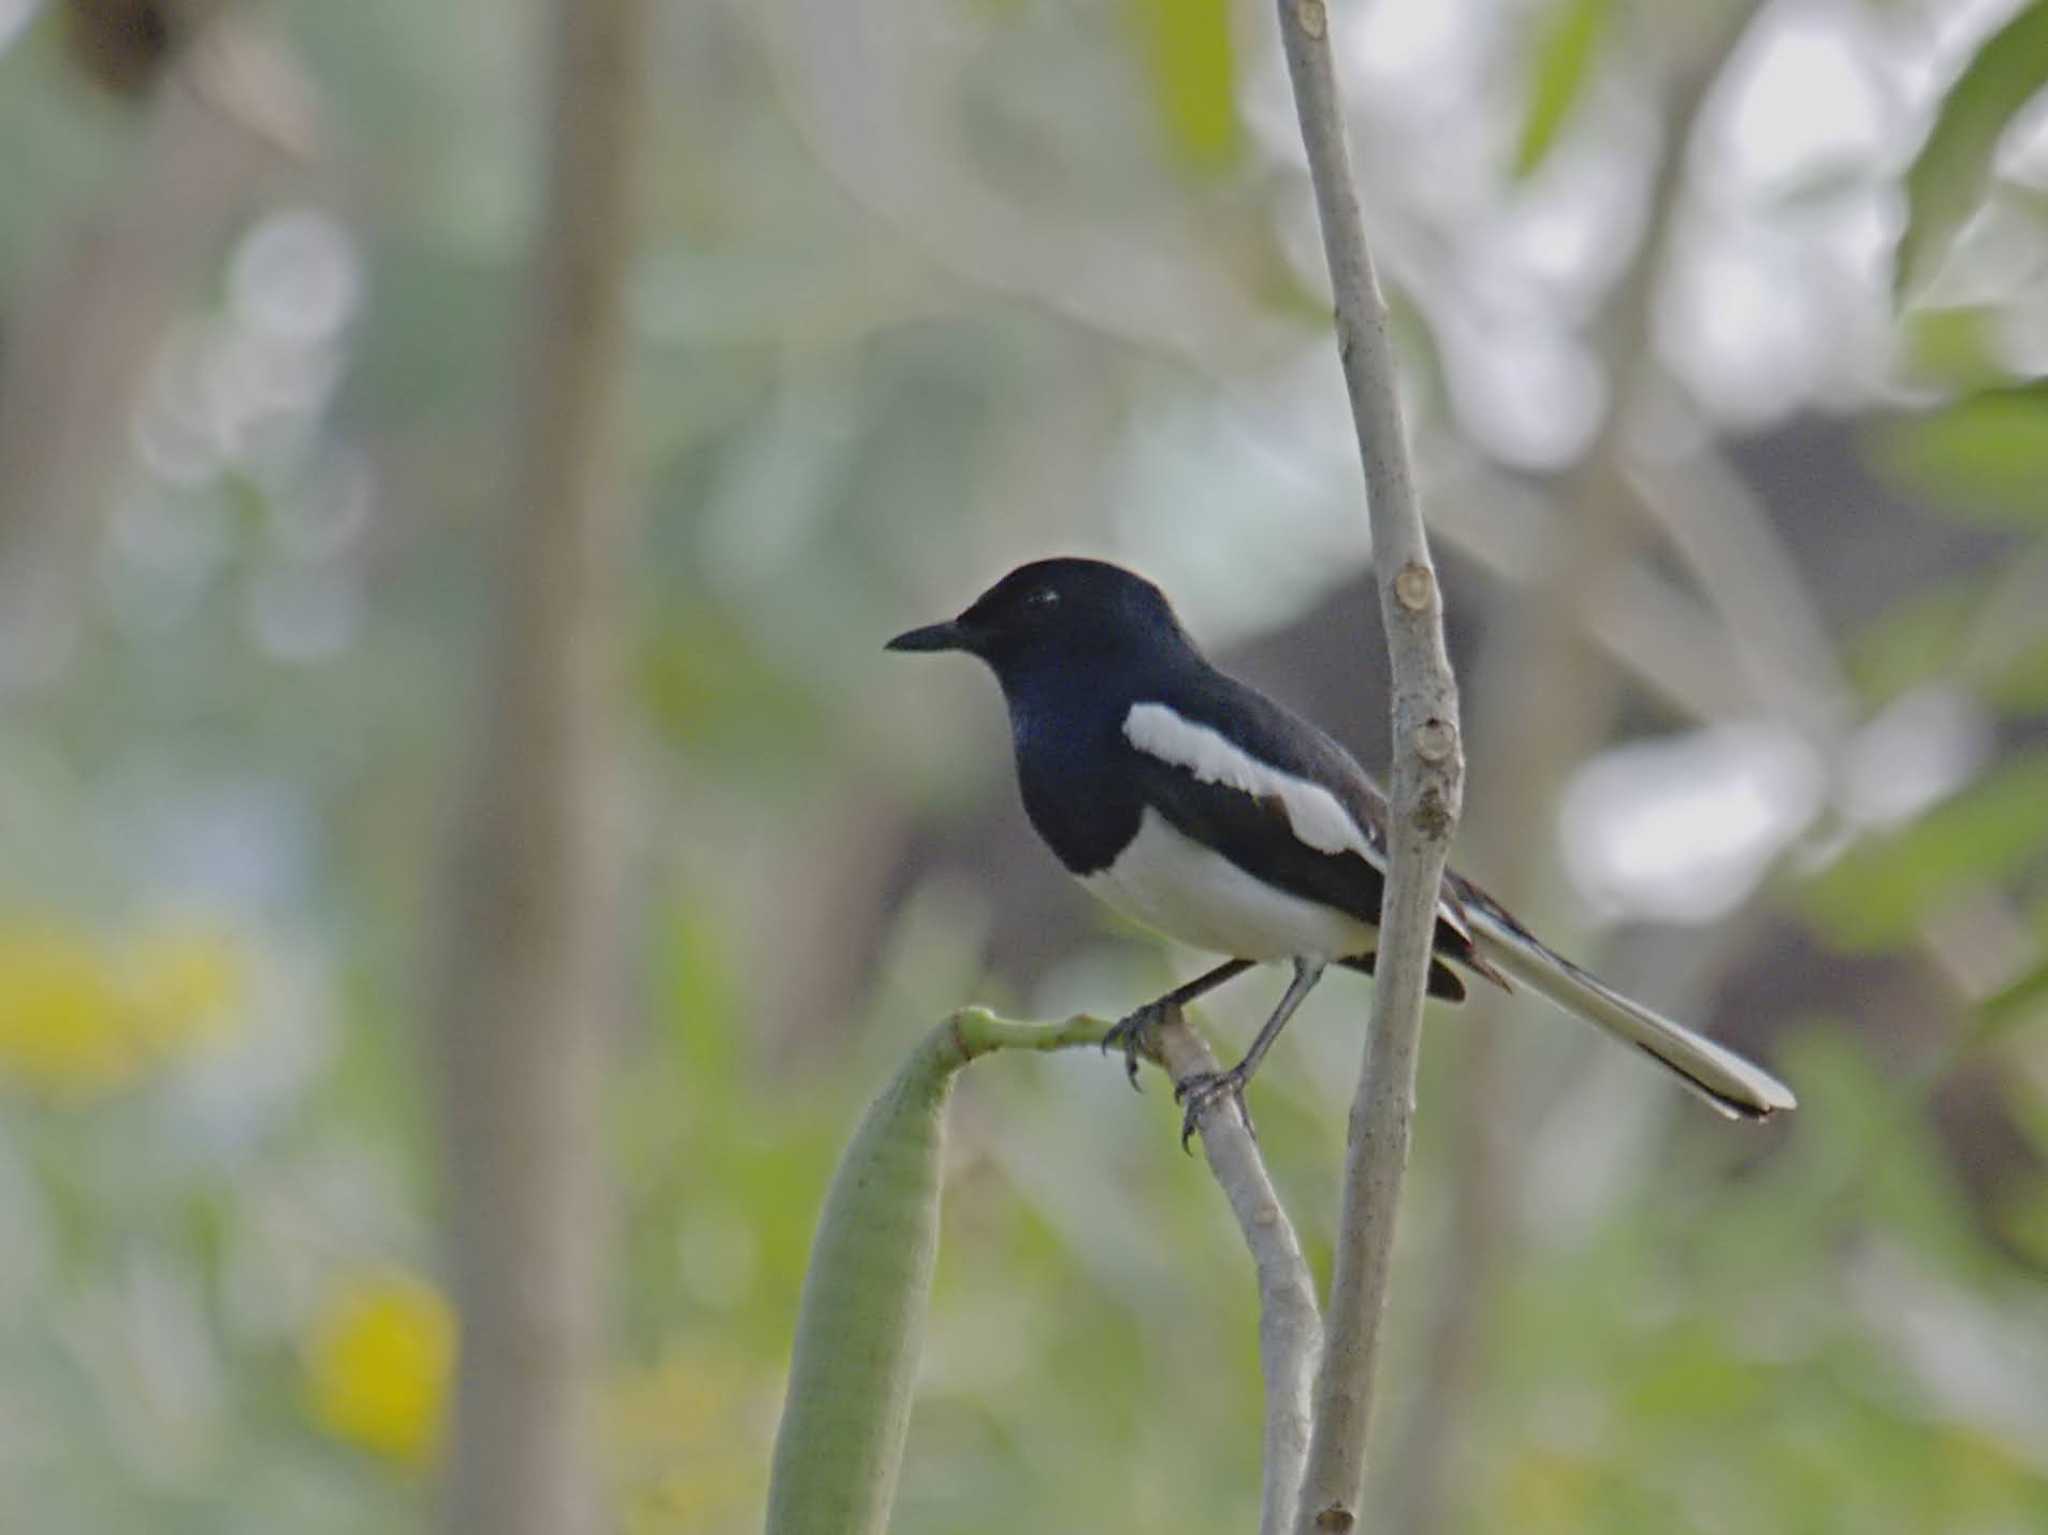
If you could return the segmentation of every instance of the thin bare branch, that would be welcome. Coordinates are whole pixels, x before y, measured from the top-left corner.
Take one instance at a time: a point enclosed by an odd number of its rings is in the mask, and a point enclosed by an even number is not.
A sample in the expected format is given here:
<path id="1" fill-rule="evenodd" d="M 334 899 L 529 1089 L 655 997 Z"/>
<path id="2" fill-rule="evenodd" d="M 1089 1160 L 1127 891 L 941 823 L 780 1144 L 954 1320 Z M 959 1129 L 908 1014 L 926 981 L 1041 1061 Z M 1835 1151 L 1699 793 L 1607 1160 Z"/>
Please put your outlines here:
<path id="1" fill-rule="evenodd" d="M 1284 1535 L 1294 1527 L 1311 1437 L 1311 1386 L 1322 1344 L 1322 1326 L 1312 1280 L 1297 1235 L 1276 1192 L 1239 1103 L 1226 1097 L 1210 1107 L 1199 1125 L 1205 1156 L 1237 1219 L 1256 1268 L 1260 1302 L 1260 1353 L 1265 1392 L 1264 1471 L 1260 1535 Z M 1177 1082 L 1197 1073 L 1215 1074 L 1220 1066 L 1204 1041 L 1175 1010 L 1151 1032 L 1168 1074 Z"/>
<path id="2" fill-rule="evenodd" d="M 1352 1530 L 1362 1481 L 1380 1322 L 1385 1306 L 1400 1188 L 1408 1157 L 1423 999 L 1442 876 L 1459 810 L 1463 768 L 1456 687 L 1444 644 L 1441 599 L 1413 481 L 1386 310 L 1363 229 L 1329 40 L 1330 16 L 1322 0 L 1279 0 L 1278 17 L 1332 282 L 1338 347 L 1365 472 L 1375 562 L 1392 674 L 1393 751 L 1390 791 L 1390 867 L 1383 900 L 1372 1026 L 1350 1122 L 1325 1351 L 1317 1383 L 1315 1420 L 1298 1521 L 1302 1531 Z"/>

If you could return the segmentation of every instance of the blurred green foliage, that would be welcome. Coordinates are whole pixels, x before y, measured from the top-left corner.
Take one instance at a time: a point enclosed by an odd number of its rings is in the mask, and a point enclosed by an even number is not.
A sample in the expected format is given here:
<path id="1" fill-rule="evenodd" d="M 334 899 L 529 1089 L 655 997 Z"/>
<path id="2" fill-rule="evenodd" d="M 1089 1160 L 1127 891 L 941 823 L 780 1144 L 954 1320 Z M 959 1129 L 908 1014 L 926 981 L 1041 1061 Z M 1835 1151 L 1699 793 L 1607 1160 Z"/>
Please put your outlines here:
<path id="1" fill-rule="evenodd" d="M 1615 18 L 1616 0 L 1551 0 L 1538 21 L 1534 45 L 1529 48 L 1528 98 L 1514 155 L 1513 172 L 1517 180 L 1532 176 L 1547 158 L 1590 83 L 1597 79 L 1596 60 Z"/>
<path id="2" fill-rule="evenodd" d="M 1834 941 L 1861 948 L 1892 948 L 1906 941 L 1932 910 L 1971 884 L 2004 879 L 2036 862 L 2048 840 L 2048 754 L 2033 753 L 2007 763 L 1896 832 L 1863 840 L 1806 884 L 1806 894 L 1812 914 Z"/>
<path id="3" fill-rule="evenodd" d="M 1916 294 L 1933 275 L 1959 231 L 1978 208 L 1992 179 L 1995 155 L 2009 127 L 2048 82 L 2048 4 L 2029 0 L 1999 29 L 1986 39 L 1945 95 L 1934 125 L 1907 174 L 1908 224 L 1899 249 L 1895 283 L 1901 296 Z"/>
<path id="4" fill-rule="evenodd" d="M 2048 500 L 2041 492 L 2048 479 L 2048 384 L 2034 383 L 1982 390 L 1928 415 L 1895 427 L 1885 449 L 1900 472 L 1948 497 L 1961 508 L 2027 526 L 2048 521 Z"/>
<path id="5" fill-rule="evenodd" d="M 1183 578 L 1229 638 L 1275 630 L 1359 570 L 1355 461 L 1299 385 L 1336 398 L 1316 266 L 1262 9 L 1148 0 L 1101 8 L 1006 0 L 916 10 L 853 0 L 881 43 L 830 7 L 671 7 L 660 30 L 626 475 L 654 514 L 631 593 L 638 918 L 618 939 L 635 998 L 608 1114 L 617 1225 L 608 1468 L 631 1532 L 725 1532 L 757 1522 L 804 1260 L 831 1167 L 862 1106 L 932 1021 L 969 998 L 1054 1015 L 1156 992 L 1162 958 L 1040 902 L 992 974 L 991 912 L 1031 882 L 983 678 L 894 670 L 879 640 L 958 601 L 1013 557 L 1105 543 Z M 0 744 L 0 1527 L 37 1531 L 384 1532 L 428 1527 L 447 1358 L 429 1019 L 437 876 L 487 591 L 474 535 L 494 493 L 538 134 L 531 7 L 288 2 L 273 11 L 321 105 L 323 160 L 278 173 L 145 360 L 141 406 L 84 434 L 109 479 L 73 579 L 80 634 L 61 674 L 8 692 Z M 1494 1367 L 1459 1455 L 1462 1530 L 2034 1530 L 2048 1505 L 2043 945 L 2048 945 L 2048 604 L 2029 583 L 2048 557 L 2037 280 L 1970 270 L 1971 217 L 2027 219 L 2039 196 L 2004 154 L 2042 60 L 2035 4 L 1977 49 L 1911 172 L 1901 269 L 1929 287 L 1898 348 L 1912 396 L 1879 379 L 1852 403 L 1884 483 L 1995 543 L 1995 557 L 1918 572 L 1845 635 L 1859 722 L 1925 689 L 1961 694 L 1986 715 L 1986 761 L 1889 822 L 1828 828 L 1825 865 L 1793 849 L 1748 916 L 1812 945 L 1800 969 L 1842 995 L 1767 1020 L 1803 1108 L 1782 1133 L 1734 1136 L 1625 1063 L 1592 1066 L 1551 1019 L 1516 1033 L 1526 1246 L 1485 1326 Z M 1259 1403 L 1251 1283 L 1234 1230 L 1156 1083 L 1133 1099 L 1114 1064 L 1078 1058 L 991 1061 L 956 1103 L 936 1295 L 895 1528 L 910 1532 L 1249 1527 L 1256 1506 Z M 1360 48 L 1359 158 L 1420 382 L 1416 434 L 1433 451 L 1489 425 L 1481 399 L 1572 390 L 1473 381 L 1475 367 L 1576 338 L 1583 293 L 1488 286 L 1545 227 L 1579 143 L 1639 170 L 1627 30 L 1654 10 L 1587 0 L 1484 9 L 1495 69 L 1462 75 L 1430 50 L 1437 7 L 1333 7 L 1415 24 Z M 149 107 L 106 101 L 69 72 L 46 10 L 0 51 L 0 357 L 163 128 Z M 1326 987 L 1258 1083 L 1261 1140 L 1321 1271 L 1364 992 L 1350 977 Z M 1455 1160 L 1440 1129 L 1454 1093 L 1430 1051 L 1382 1422 L 1411 1406 Z M 1984 995 L 1921 1005 L 1926 926 L 1992 899 L 2035 955 Z M 248 242 L 311 209 L 317 235 L 294 273 L 356 292 L 345 318 L 310 340 L 265 328 Z M 2022 1149 L 1983 1195 L 1928 1112 L 1927 1061 L 1982 1067 Z M 944 148 L 1017 216 L 989 230 L 872 147 Z M 1405 187 L 1389 165 L 1476 121 L 1486 167 Z M 917 100 L 866 101 L 861 43 L 900 54 Z M 1249 981 L 1208 1023 L 1238 1042 L 1266 997 Z M 1477 266 L 1445 210 L 1482 182 Z M 1897 1047 L 1872 1023 L 1897 991 L 1921 1033 Z M 1615 217 L 1602 202 L 1586 262 L 1607 261 Z M 1862 508 L 1810 503 L 1784 514 L 1821 525 Z"/>
<path id="6" fill-rule="evenodd" d="M 1130 8 L 1151 65 L 1152 94 L 1174 155 L 1192 170 L 1211 173 L 1229 167 L 1242 146 L 1236 106 L 1235 53 L 1230 33 L 1231 7 L 1227 0 L 1130 0 Z"/>

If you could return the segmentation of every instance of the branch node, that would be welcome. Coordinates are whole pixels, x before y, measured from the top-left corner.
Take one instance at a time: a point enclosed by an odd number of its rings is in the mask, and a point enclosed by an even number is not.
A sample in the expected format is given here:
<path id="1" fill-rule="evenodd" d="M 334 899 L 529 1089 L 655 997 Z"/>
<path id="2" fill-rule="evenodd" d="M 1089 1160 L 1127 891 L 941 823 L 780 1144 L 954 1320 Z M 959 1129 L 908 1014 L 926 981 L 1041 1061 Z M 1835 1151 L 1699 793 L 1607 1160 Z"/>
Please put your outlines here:
<path id="1" fill-rule="evenodd" d="M 1417 754 L 1427 762 L 1438 764 L 1448 761 L 1456 750 L 1457 742 L 1456 728 L 1451 722 L 1439 717 L 1430 717 L 1415 731 L 1414 746 Z"/>
<path id="2" fill-rule="evenodd" d="M 1390 786 L 1390 832 L 1371 1027 L 1353 1105 L 1329 1301 L 1329 1325 L 1296 1530 L 1302 1535 L 1352 1531 L 1363 1478 L 1373 1373 L 1391 1266 L 1400 1184 L 1410 1138 L 1415 1074 L 1438 903 L 1462 775 L 1456 685 L 1444 644 L 1441 597 L 1413 480 L 1386 311 L 1363 228 L 1349 157 L 1325 0 L 1275 0 L 1338 318 L 1336 335 L 1360 453 L 1392 680 L 1395 753 Z"/>
<path id="3" fill-rule="evenodd" d="M 966 1035 L 963 1018 L 957 1010 L 946 1020 L 946 1027 L 949 1039 L 961 1065 L 965 1065 L 975 1059 L 975 1053 Z"/>
<path id="4" fill-rule="evenodd" d="M 1200 1128 L 1204 1152 L 1253 1255 L 1260 1300 L 1260 1355 L 1266 1398 L 1261 1535 L 1284 1535 L 1295 1528 L 1312 1430 L 1311 1385 L 1321 1348 L 1322 1330 L 1313 1281 L 1296 1236 L 1243 1114 L 1225 1107 L 1206 1115 Z M 1153 1018 L 1148 1032 L 1158 1045 L 1161 1064 L 1173 1080 L 1217 1069 L 1217 1062 L 1176 1006 Z"/>
<path id="5" fill-rule="evenodd" d="M 1444 795 L 1433 785 L 1423 791 L 1414 812 L 1413 821 L 1418 830 L 1432 839 L 1447 839 L 1455 826 L 1455 818 Z"/>
<path id="6" fill-rule="evenodd" d="M 1395 577 L 1394 587 L 1397 598 L 1403 607 L 1414 613 L 1421 613 L 1427 610 L 1434 600 L 1436 582 L 1428 565 L 1412 562 L 1404 566 Z"/>

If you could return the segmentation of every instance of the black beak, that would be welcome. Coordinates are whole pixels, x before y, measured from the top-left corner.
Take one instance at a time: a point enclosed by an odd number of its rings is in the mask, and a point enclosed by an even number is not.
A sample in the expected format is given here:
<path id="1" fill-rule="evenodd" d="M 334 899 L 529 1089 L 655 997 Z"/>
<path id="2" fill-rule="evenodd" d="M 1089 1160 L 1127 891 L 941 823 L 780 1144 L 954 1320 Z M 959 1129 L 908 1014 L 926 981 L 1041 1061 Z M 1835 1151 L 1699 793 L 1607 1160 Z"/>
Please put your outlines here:
<path id="1" fill-rule="evenodd" d="M 973 645 L 959 621 L 950 621 L 911 630 L 895 637 L 888 642 L 885 648 L 891 651 L 906 652 L 972 651 Z"/>

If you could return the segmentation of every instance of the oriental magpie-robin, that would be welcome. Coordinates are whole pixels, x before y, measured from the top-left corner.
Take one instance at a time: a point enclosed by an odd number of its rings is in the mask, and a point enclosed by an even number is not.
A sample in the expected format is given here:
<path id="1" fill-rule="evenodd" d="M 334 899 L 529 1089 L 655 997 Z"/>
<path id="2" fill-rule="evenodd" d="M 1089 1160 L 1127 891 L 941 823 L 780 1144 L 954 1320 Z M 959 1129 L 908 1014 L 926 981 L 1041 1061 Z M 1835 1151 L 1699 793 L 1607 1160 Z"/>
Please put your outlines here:
<path id="1" fill-rule="evenodd" d="M 1294 978 L 1237 1067 L 1176 1085 L 1187 1104 L 1183 1142 L 1210 1101 L 1241 1090 L 1328 963 L 1371 971 L 1387 856 L 1385 799 L 1363 769 L 1325 733 L 1207 663 L 1158 587 L 1117 565 L 1067 557 L 1028 564 L 1007 575 L 954 620 L 899 634 L 887 647 L 901 652 L 967 651 L 992 667 L 1008 704 L 1021 796 L 1030 821 L 1066 869 L 1093 893 L 1138 922 L 1226 961 L 1124 1019 L 1112 1034 L 1134 1079 L 1139 1034 L 1162 1009 L 1191 1001 L 1259 962 L 1290 960 Z M 1511 990 L 1511 977 L 1641 1049 L 1726 1116 L 1759 1119 L 1796 1104 L 1786 1085 L 1727 1049 L 1623 996 L 1548 948 L 1474 883 L 1446 873 L 1433 944 L 1429 994 L 1456 1002 L 1466 994 L 1458 967 Z"/>

